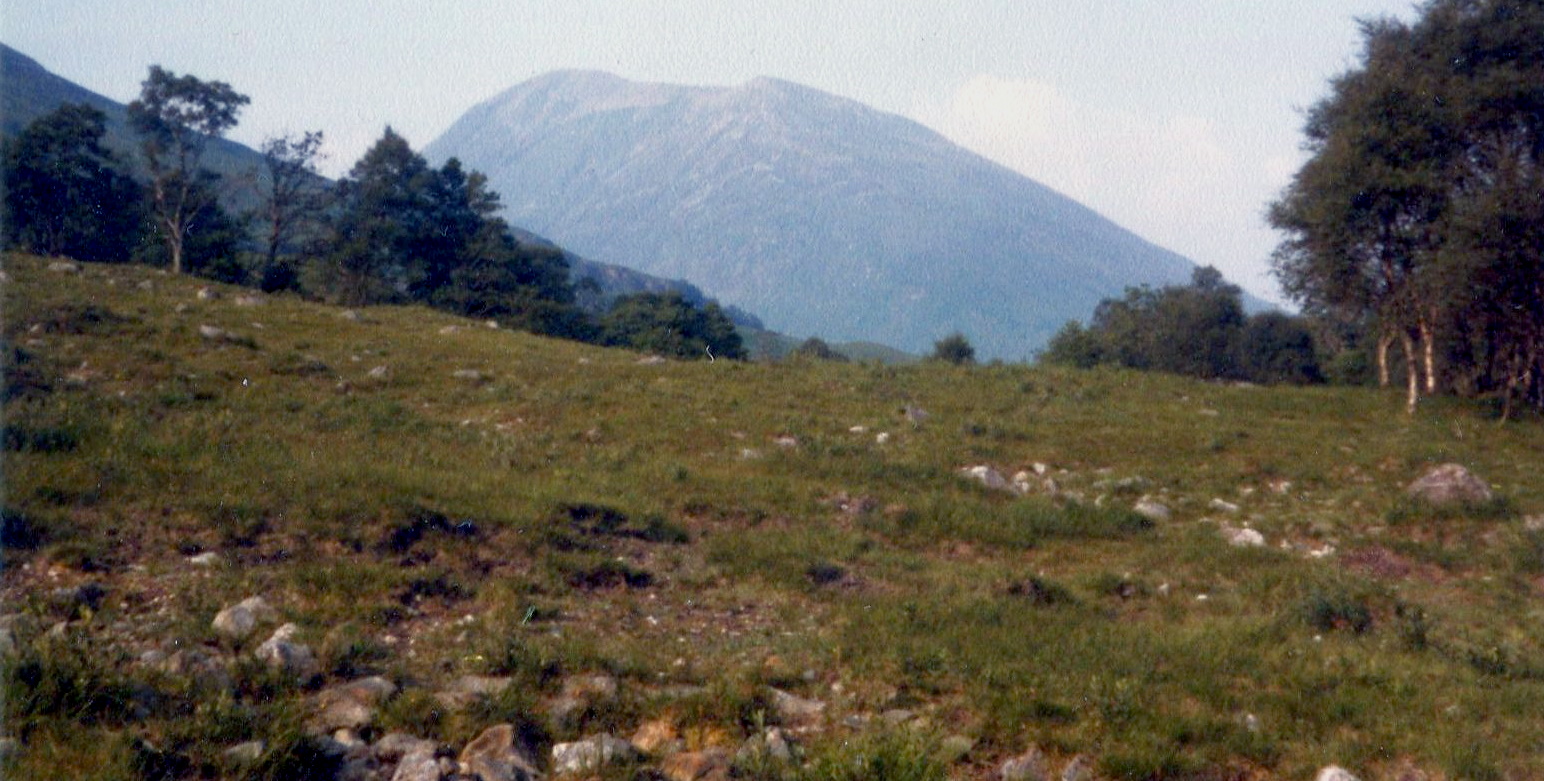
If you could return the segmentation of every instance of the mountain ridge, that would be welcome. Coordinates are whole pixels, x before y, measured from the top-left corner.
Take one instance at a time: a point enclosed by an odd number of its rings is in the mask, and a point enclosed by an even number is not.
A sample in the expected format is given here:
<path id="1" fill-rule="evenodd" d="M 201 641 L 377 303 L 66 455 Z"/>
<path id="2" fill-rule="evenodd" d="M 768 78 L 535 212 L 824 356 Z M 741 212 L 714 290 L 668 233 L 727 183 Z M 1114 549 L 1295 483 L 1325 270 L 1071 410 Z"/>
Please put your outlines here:
<path id="1" fill-rule="evenodd" d="M 1195 264 L 1132 233 L 1084 205 L 952 142 L 915 121 L 787 80 L 761 76 L 734 87 L 703 87 L 633 82 L 602 71 L 549 72 L 511 87 L 476 105 L 424 150 L 433 161 L 454 157 L 485 173 L 505 197 L 506 216 L 583 254 L 666 276 L 690 278 L 710 295 L 757 312 L 772 329 L 833 339 L 883 341 L 918 353 L 952 330 L 966 333 L 986 357 L 1025 358 L 1068 319 L 1086 319 L 1100 299 L 1119 295 L 1128 285 L 1184 283 Z"/>

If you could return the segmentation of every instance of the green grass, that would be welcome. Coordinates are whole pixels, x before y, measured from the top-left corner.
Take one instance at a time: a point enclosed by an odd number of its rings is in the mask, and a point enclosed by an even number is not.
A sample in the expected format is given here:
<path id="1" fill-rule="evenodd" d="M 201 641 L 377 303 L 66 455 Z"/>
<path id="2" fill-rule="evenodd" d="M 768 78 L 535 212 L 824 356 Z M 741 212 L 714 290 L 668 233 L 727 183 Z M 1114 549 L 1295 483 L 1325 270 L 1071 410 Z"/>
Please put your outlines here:
<path id="1" fill-rule="evenodd" d="M 201 283 L 134 266 L 88 266 L 80 276 L 49 272 L 38 258 L 5 255 L 4 605 L 16 618 L 17 655 L 6 659 L 5 731 L 24 742 L 6 777 L 142 777 L 156 769 L 220 776 L 223 748 L 258 736 L 281 748 L 249 777 L 285 777 L 313 750 L 298 730 L 309 691 L 237 663 L 233 693 L 211 690 L 137 661 L 146 650 L 244 651 L 217 640 L 208 623 L 221 607 L 261 593 L 318 653 L 324 684 L 383 673 L 404 688 L 382 711 L 383 723 L 456 743 L 499 721 L 513 721 L 542 745 L 591 727 L 624 733 L 653 717 L 742 737 L 770 722 L 769 686 L 827 701 L 834 719 L 904 707 L 977 742 L 968 759 L 940 760 L 929 743 L 831 729 L 809 736 L 804 765 L 742 767 L 754 777 L 953 777 L 983 773 L 1034 743 L 1059 764 L 1081 752 L 1108 778 L 1304 777 L 1331 761 L 1376 778 L 1408 759 L 1438 777 L 1543 778 L 1544 542 L 1522 520 L 1544 512 L 1544 424 L 1534 418 L 1498 425 L 1484 408 L 1439 398 L 1408 419 L 1397 394 L 1360 389 L 1234 387 L 1124 371 L 815 362 L 638 364 L 638 355 L 511 333 L 416 308 L 366 308 L 359 319 L 285 295 L 253 308 L 194 296 Z M 1501 498 L 1484 506 L 1437 511 L 1409 503 L 1402 489 L 1430 464 L 1459 461 L 1489 481 Z M 559 725 L 542 710 L 565 676 L 599 670 L 619 678 L 621 695 Z M 436 710 L 431 692 L 459 674 L 514 675 L 521 691 L 456 714 Z M 1008 474 L 1043 462 L 1060 492 L 1018 497 L 967 482 L 958 469 L 987 463 Z M 1261 530 L 1266 549 L 1230 548 L 1218 533 L 1219 522 Z M 1172 508 L 1173 520 L 1153 524 L 1129 509 L 1144 494 Z M 56 595 L 91 582 L 105 593 L 91 610 Z M 59 650 L 46 631 L 59 621 L 90 653 Z M 200 569 L 187 556 L 214 551 L 223 563 Z M 919 426 L 900 413 L 909 404 L 929 413 Z M 226 330 L 225 340 L 200 336 L 201 324 Z M 1235 515 L 1211 507 L 1218 497 L 1241 507 Z"/>

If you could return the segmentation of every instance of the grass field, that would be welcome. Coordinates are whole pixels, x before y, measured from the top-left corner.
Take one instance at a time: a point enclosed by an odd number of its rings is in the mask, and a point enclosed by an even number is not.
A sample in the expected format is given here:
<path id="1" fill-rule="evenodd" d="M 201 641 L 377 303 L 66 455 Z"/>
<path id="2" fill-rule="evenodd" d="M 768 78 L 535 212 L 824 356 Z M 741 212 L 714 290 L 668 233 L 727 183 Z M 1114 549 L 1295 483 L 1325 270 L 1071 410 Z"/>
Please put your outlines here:
<path id="1" fill-rule="evenodd" d="M 341 309 L 216 286 L 131 265 L 53 271 L 38 257 L 4 257 L 5 406 L 3 608 L 13 647 L 5 655 L 5 778 L 298 777 L 312 749 L 302 727 L 313 691 L 369 672 L 400 685 L 375 726 L 460 745 L 494 722 L 522 722 L 543 743 L 667 719 L 683 732 L 735 743 L 776 718 L 773 687 L 828 704 L 823 722 L 802 732 L 808 762 L 791 768 L 739 767 L 746 777 L 840 778 L 865 750 L 928 777 L 990 777 L 1003 760 L 1036 745 L 1058 766 L 1080 753 L 1106 778 L 1304 778 L 1333 762 L 1372 780 L 1417 767 L 1432 779 L 1544 779 L 1544 423 L 1535 418 L 1499 424 L 1485 407 L 1439 398 L 1407 418 L 1397 395 L 1364 389 L 1235 387 L 1139 373 L 994 366 L 639 361 L 640 355 L 512 333 L 418 308 Z M 261 594 L 317 653 L 321 676 L 300 683 L 251 660 L 251 644 L 223 640 L 210 626 L 220 608 Z M 1448 511 L 1410 502 L 1402 490 L 1428 466 L 1457 461 L 1491 483 L 1499 500 Z M 548 705 L 566 678 L 600 671 L 619 681 L 617 696 L 575 717 L 556 718 Z M 510 693 L 449 713 L 425 694 L 466 673 L 513 676 Z M 145 654 L 198 648 L 229 671 L 229 687 L 145 663 Z M 975 464 L 1034 475 L 1028 496 L 988 489 L 958 473 Z M 270 746 L 263 763 L 230 770 L 221 752 L 253 738 Z M 897 709 L 913 713 L 901 739 L 858 722 Z M 1265 547 L 1230 546 L 1222 526 L 1260 531 Z M 1130 509 L 1144 495 L 1173 511 L 1154 523 Z"/>

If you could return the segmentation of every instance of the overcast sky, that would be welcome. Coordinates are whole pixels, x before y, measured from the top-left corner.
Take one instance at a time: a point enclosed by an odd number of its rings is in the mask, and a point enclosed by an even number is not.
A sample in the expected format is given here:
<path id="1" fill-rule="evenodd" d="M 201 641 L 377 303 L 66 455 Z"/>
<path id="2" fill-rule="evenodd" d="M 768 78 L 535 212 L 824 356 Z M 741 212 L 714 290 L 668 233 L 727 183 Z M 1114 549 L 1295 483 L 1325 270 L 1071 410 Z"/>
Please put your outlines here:
<path id="1" fill-rule="evenodd" d="M 1411 0 L 959 0 L 923 3 L 904 0 L 441 0 L 131 0 L 5 0 L 0 7 L 0 39 L 64 77 L 121 102 L 133 99 L 149 65 L 227 82 L 253 99 L 232 137 L 250 145 L 282 132 L 320 129 L 327 135 L 327 173 L 341 174 L 391 125 L 420 150 L 471 106 L 539 73 L 562 68 L 597 68 L 638 80 L 729 86 L 763 75 L 795 81 L 913 118 L 969 148 L 1076 198 L 1147 239 L 1220 270 L 1258 295 L 1280 300 L 1267 261 L 1278 238 L 1263 224 L 1262 211 L 1300 165 L 1302 111 L 1325 93 L 1327 79 L 1355 64 L 1360 40 L 1355 19 L 1388 15 L 1413 19 Z"/>

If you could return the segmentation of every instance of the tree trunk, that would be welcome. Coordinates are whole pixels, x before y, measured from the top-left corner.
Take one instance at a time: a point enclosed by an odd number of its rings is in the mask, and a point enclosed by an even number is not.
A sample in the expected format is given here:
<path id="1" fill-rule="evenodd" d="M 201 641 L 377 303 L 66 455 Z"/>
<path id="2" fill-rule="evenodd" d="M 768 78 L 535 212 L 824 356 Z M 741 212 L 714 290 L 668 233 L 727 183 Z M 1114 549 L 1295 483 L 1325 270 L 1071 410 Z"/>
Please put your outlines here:
<path id="1" fill-rule="evenodd" d="M 1416 353 L 1416 346 L 1411 335 L 1406 331 L 1400 334 L 1401 343 L 1406 359 L 1407 389 L 1406 412 L 1410 415 L 1414 415 L 1418 405 L 1420 390 L 1419 373 L 1419 359 Z"/>
<path id="2" fill-rule="evenodd" d="M 1376 356 L 1378 369 L 1379 387 L 1386 388 L 1390 385 L 1390 374 L 1388 362 L 1388 353 L 1394 339 L 1394 334 L 1385 332 L 1380 334 L 1378 339 Z"/>
<path id="3" fill-rule="evenodd" d="M 1437 375 L 1435 370 L 1434 341 L 1432 329 L 1429 320 L 1423 319 L 1420 324 L 1420 337 L 1422 344 L 1425 378 L 1425 389 L 1428 395 L 1435 394 L 1437 387 Z"/>

